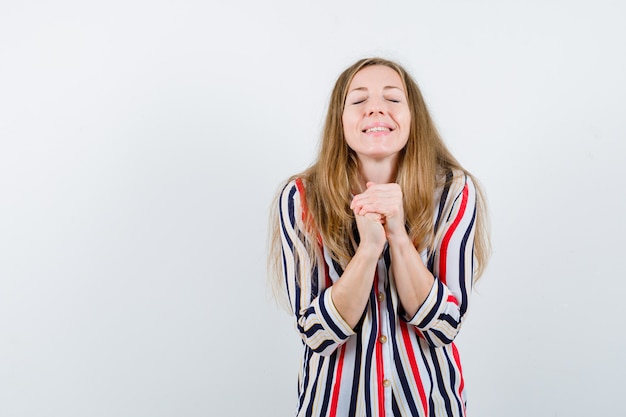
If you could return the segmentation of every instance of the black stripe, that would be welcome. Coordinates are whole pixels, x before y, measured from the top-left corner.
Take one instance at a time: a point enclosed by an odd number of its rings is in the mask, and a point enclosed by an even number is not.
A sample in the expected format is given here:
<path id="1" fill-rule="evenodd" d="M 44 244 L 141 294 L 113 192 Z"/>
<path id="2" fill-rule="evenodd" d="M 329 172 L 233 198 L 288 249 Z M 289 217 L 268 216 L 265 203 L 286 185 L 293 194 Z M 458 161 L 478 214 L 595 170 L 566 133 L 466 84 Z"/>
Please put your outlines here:
<path id="1" fill-rule="evenodd" d="M 446 175 L 446 182 L 444 187 L 442 193 L 439 203 L 439 207 L 437 216 L 434 228 L 435 234 L 438 229 L 440 220 L 443 212 L 451 184 L 452 183 L 453 175 L 452 171 L 448 171 Z"/>
<path id="2" fill-rule="evenodd" d="M 444 321 L 448 323 L 452 328 L 457 329 L 459 322 L 453 317 L 448 314 L 444 313 L 442 313 L 438 318 L 438 320 Z"/>
<path id="3" fill-rule="evenodd" d="M 389 325 L 393 332 L 397 327 L 395 324 L 398 323 L 396 317 L 396 313 L 395 308 L 393 304 L 391 289 L 391 284 L 389 280 L 386 280 L 384 290 L 385 297 L 385 301 L 387 305 L 387 309 L 389 314 L 389 323 L 395 325 Z M 391 340 L 396 340 L 395 338 Z"/>
<path id="4" fill-rule="evenodd" d="M 286 291 L 290 306 L 292 305 L 293 301 L 291 298 L 289 289 L 290 287 L 288 278 L 286 273 L 284 272 L 284 278 Z M 286 258 L 284 249 L 280 252 L 282 252 L 283 270 L 284 271 L 286 271 L 287 267 L 287 258 Z"/>
<path id="5" fill-rule="evenodd" d="M 376 338 L 378 333 L 378 318 L 375 298 L 376 296 L 375 291 L 371 291 L 368 307 L 369 313 L 371 314 L 372 330 L 370 331 L 369 340 L 367 346 L 365 361 L 365 380 L 368 385 L 371 379 L 373 356 L 375 349 Z M 372 401 L 371 394 L 372 390 L 370 389 L 365 390 L 365 400 L 366 416 L 371 417 L 374 415 L 372 411 Z"/>
<path id="6" fill-rule="evenodd" d="M 454 399 L 456 400 L 457 406 L 459 413 L 459 415 L 463 415 L 463 410 L 461 400 L 457 394 L 456 383 L 456 374 L 454 368 L 453 362 L 450 357 L 447 348 L 444 352 L 448 364 L 450 377 L 451 377 L 450 382 L 450 387 L 454 394 Z"/>
<path id="7" fill-rule="evenodd" d="M 399 353 L 398 343 L 393 343 L 394 360 L 394 364 L 396 368 L 401 387 L 404 394 L 404 397 L 408 400 L 408 404 L 411 411 L 412 416 L 418 416 L 418 413 L 416 403 L 415 403 L 418 399 L 413 397 L 405 370 L 401 363 L 399 359 L 403 356 Z M 391 334 L 392 340 L 397 340 L 401 339 L 401 336 L 397 336 L 396 330 L 396 326 L 391 326 Z M 398 360 L 394 359 L 398 357 Z"/>
<path id="8" fill-rule="evenodd" d="M 427 264 L 427 269 L 434 275 L 433 271 L 434 269 L 434 261 L 436 253 L 436 250 L 434 250 L 430 253 Z"/>
<path id="9" fill-rule="evenodd" d="M 449 416 L 453 415 L 452 410 L 450 399 L 446 392 L 446 386 L 443 380 L 443 377 L 439 366 L 434 367 L 436 382 L 440 393 L 445 405 L 446 413 L 445 415 Z M 432 347 L 429 349 L 433 363 L 437 364 L 438 363 L 436 355 L 438 348 Z"/>
<path id="10" fill-rule="evenodd" d="M 445 334 L 438 330 L 434 329 L 430 329 L 429 332 L 431 332 L 431 334 L 439 339 L 443 344 L 447 344 L 452 343 L 453 340 L 447 337 Z"/>
<path id="11" fill-rule="evenodd" d="M 281 197 L 279 203 L 279 214 L 281 227 L 283 236 L 285 239 L 292 255 L 295 257 L 293 241 L 290 238 L 286 228 L 284 214 L 282 208 L 282 202 L 288 185 L 286 185 L 281 192 Z M 295 229 L 295 216 L 294 211 L 295 211 L 293 199 L 296 189 L 295 185 L 292 185 L 288 195 L 288 215 L 291 227 Z M 289 300 L 294 306 L 294 311 L 297 315 L 300 309 L 300 287 L 296 281 L 295 290 L 295 300 Z M 285 271 L 285 280 L 286 288 L 290 289 L 290 283 L 286 273 L 286 264 L 287 264 L 284 247 L 282 251 L 283 257 L 283 271 Z M 296 265 L 298 260 L 294 259 Z M 286 291 L 289 297 L 290 292 Z"/>
<path id="12" fill-rule="evenodd" d="M 343 340 L 347 339 L 349 335 L 345 334 L 341 330 L 334 322 L 327 310 L 324 301 L 325 289 L 319 297 L 320 312 L 324 319 L 328 324 L 331 329 L 337 336 Z"/>
<path id="13" fill-rule="evenodd" d="M 327 339 L 314 349 L 315 352 L 317 353 L 321 353 L 328 347 L 336 343 L 332 340 L 331 339 Z"/>
<path id="14" fill-rule="evenodd" d="M 295 218 L 294 196 L 296 189 L 294 185 L 289 191 L 288 198 L 288 209 L 287 214 L 289 218 L 289 223 L 294 229 L 296 225 Z M 284 237 L 286 238 L 289 248 L 293 251 L 293 243 L 290 238 L 287 232 L 285 225 L 285 221 L 283 212 L 282 207 L 283 196 L 286 189 L 286 186 L 281 193 L 281 197 L 279 201 L 279 211 L 280 221 Z"/>
<path id="15" fill-rule="evenodd" d="M 329 366 L 327 368 L 329 373 L 327 376 L 327 382 L 325 386 L 324 394 L 322 403 L 320 416 L 325 416 L 327 412 L 328 407 L 331 397 L 332 389 L 334 385 L 332 380 L 336 372 L 337 359 L 340 349 L 338 349 L 328 358 L 329 362 Z"/>
<path id="16" fill-rule="evenodd" d="M 319 283 L 318 277 L 319 269 L 316 262 L 313 268 L 311 279 L 311 298 L 316 298 L 319 294 L 319 288 L 318 281 Z"/>
<path id="17" fill-rule="evenodd" d="M 320 355 L 320 360 L 319 362 L 315 380 L 313 384 L 311 392 L 312 394 L 312 400 L 317 390 L 317 386 L 319 382 L 320 376 L 321 376 L 324 363 L 327 358 Z M 305 414 L 308 417 L 312 417 L 312 408 L 315 401 L 310 401 Z M 333 362 L 334 357 L 330 357 L 331 362 L 328 368 L 329 371 L 334 369 L 334 360 Z M 326 391 L 329 391 L 330 387 L 328 386 L 331 384 L 326 384 Z M 323 400 L 327 400 L 326 395 Z"/>
<path id="18" fill-rule="evenodd" d="M 298 409 L 301 409 L 306 395 L 306 388 L 308 387 L 309 379 L 309 367 L 310 359 L 312 354 L 312 350 L 307 346 L 305 348 L 304 359 L 303 364 L 307 364 L 303 368 L 303 374 L 304 374 L 301 386 L 298 387 L 299 393 L 299 404 Z"/>
<path id="19" fill-rule="evenodd" d="M 443 284 L 439 279 L 435 281 L 438 287 L 437 290 L 437 298 L 435 302 L 435 306 L 439 306 L 442 301 L 444 291 Z M 421 322 L 416 326 L 421 327 L 426 326 L 429 322 L 433 320 L 437 312 L 437 308 L 433 308 Z"/>
<path id="20" fill-rule="evenodd" d="M 308 329 L 304 329 L 300 324 L 298 324 L 298 328 L 301 333 L 302 333 L 308 338 L 312 337 L 315 333 L 319 331 L 323 331 L 324 329 L 322 325 L 318 323 L 316 323 Z"/>
<path id="21" fill-rule="evenodd" d="M 383 259 L 385 263 L 387 271 L 390 269 L 391 263 L 391 259 L 390 248 L 388 244 L 386 244 L 384 249 L 383 252 Z"/>
<path id="22" fill-rule="evenodd" d="M 336 272 L 338 277 L 341 277 L 343 274 L 343 270 L 340 264 L 334 259 L 332 259 L 332 263 L 334 271 Z"/>
<path id="23" fill-rule="evenodd" d="M 422 346 L 420 346 L 420 353 L 422 358 L 422 362 L 425 366 L 428 374 L 429 381 L 429 385 L 430 389 L 428 393 L 428 410 L 434 410 L 433 394 L 434 386 L 433 382 L 433 378 L 431 368 L 427 360 L 425 350 Z M 421 341 L 418 340 L 421 345 Z M 423 382 L 423 377 L 422 380 Z"/>
<path id="24" fill-rule="evenodd" d="M 418 414 L 417 403 L 416 405 L 417 398 L 414 398 L 410 389 L 410 384 L 405 369 L 399 359 L 403 356 L 399 351 L 399 343 L 392 343 L 394 363 L 402 389 L 404 396 L 408 401 L 408 405 L 413 416 L 417 416 Z M 399 327 L 399 322 L 396 316 L 391 291 L 391 284 L 389 280 L 386 280 L 385 285 L 385 298 L 389 314 L 390 332 L 390 340 L 394 341 L 403 339 L 401 335 L 398 335 L 397 330 Z M 389 258 L 387 266 L 387 270 L 389 270 L 391 259 Z M 398 314 L 404 315 L 403 311 Z M 399 310 L 401 310 L 401 303 L 399 306 Z M 394 415 L 399 415 L 394 411 Z M 412 328 L 408 330 L 411 332 Z"/>
<path id="25" fill-rule="evenodd" d="M 301 262 L 300 258 L 297 254 L 297 252 L 293 251 L 292 254 L 294 262 L 294 278 L 293 276 L 294 282 L 295 297 L 294 304 L 294 312 L 298 315 L 302 307 L 301 304 L 301 287 L 300 266 Z"/>
<path id="26" fill-rule="evenodd" d="M 460 250 L 459 270 L 460 286 L 461 294 L 462 296 L 460 302 L 460 310 L 461 318 L 467 310 L 468 306 L 468 300 L 465 276 L 465 254 L 466 248 L 471 232 L 473 228 L 476 217 L 476 206 L 475 206 L 470 223 L 462 240 Z M 472 249 L 472 258 L 473 256 L 473 247 Z M 472 260 L 472 268 L 473 266 L 473 258 Z"/>
<path id="27" fill-rule="evenodd" d="M 356 410 L 358 395 L 358 389 L 360 385 L 360 376 L 362 356 L 362 333 L 359 329 L 359 333 L 355 335 L 356 339 L 355 355 L 353 376 L 352 379 L 352 388 L 350 400 L 350 405 L 349 409 L 348 416 L 351 417 L 356 415 Z"/>
<path id="28" fill-rule="evenodd" d="M 413 416 L 417 416 L 418 414 L 416 404 L 410 389 L 410 385 L 404 367 L 399 359 L 403 356 L 399 351 L 399 343 L 392 343 L 394 356 L 394 363 L 402 389 L 405 398 L 407 398 L 409 407 Z M 389 317 L 390 327 L 390 340 L 396 341 L 402 339 L 402 335 L 398 335 L 397 330 L 400 326 L 395 315 L 395 309 L 392 302 L 391 289 L 390 282 L 386 282 L 387 286 L 385 290 L 386 302 L 390 318 Z M 401 316 L 405 315 L 403 311 L 398 312 Z M 401 310 L 401 302 L 398 309 Z"/>
<path id="29" fill-rule="evenodd" d="M 439 203 L 438 213 L 436 219 L 433 231 L 435 235 L 438 230 L 440 221 L 442 217 L 445 206 L 446 200 L 447 200 L 453 177 L 452 171 L 448 171 L 446 175 L 446 182 L 444 187 L 442 193 Z M 427 266 L 428 269 L 432 274 L 434 270 L 434 261 L 438 250 L 434 249 L 429 255 Z"/>
<path id="30" fill-rule="evenodd" d="M 392 393 L 392 415 L 395 417 L 399 417 L 401 416 L 399 408 L 397 402 L 396 398 L 393 392 Z M 416 416 L 416 414 L 413 414 L 413 416 Z"/>
<path id="31" fill-rule="evenodd" d="M 463 197 L 463 192 L 467 183 L 467 176 L 465 176 L 464 181 L 464 185 L 460 192 L 455 196 L 453 203 L 447 217 L 446 222 L 448 222 L 452 216 L 453 212 L 458 200 Z"/>
<path id="32" fill-rule="evenodd" d="M 430 332 L 424 332 L 422 333 L 424 337 L 424 338 L 430 347 L 436 347 L 437 345 L 432 339 L 429 333 Z"/>

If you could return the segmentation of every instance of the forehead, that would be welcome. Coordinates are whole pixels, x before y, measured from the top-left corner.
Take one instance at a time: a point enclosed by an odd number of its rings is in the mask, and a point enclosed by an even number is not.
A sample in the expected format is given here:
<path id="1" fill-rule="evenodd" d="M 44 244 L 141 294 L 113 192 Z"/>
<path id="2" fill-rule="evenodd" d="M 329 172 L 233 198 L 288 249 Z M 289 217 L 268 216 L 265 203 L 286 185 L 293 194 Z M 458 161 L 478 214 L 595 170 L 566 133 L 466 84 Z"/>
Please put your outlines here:
<path id="1" fill-rule="evenodd" d="M 380 88 L 393 87 L 404 90 L 404 86 L 400 75 L 393 69 L 387 66 L 381 65 L 374 65 L 363 68 L 356 73 L 349 85 L 348 91 L 365 88 L 365 89 L 380 87 Z"/>

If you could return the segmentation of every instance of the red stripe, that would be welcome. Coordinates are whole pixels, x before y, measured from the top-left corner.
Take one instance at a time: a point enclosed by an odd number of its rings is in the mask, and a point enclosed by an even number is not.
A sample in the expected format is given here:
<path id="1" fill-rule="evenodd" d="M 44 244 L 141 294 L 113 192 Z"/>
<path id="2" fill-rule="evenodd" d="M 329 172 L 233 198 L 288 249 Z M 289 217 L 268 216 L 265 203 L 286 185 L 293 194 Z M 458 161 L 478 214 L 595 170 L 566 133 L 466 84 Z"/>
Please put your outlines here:
<path id="1" fill-rule="evenodd" d="M 422 332 L 416 327 L 413 328 L 418 337 L 424 338 L 424 336 Z"/>
<path id="2" fill-rule="evenodd" d="M 297 188 L 300 195 L 302 214 L 302 220 L 307 227 L 307 228 L 311 227 L 313 223 L 312 223 L 307 203 L 305 189 L 301 178 L 296 178 L 295 182 Z M 318 231 L 317 235 L 318 243 L 322 247 L 322 240 L 321 236 Z"/>
<path id="3" fill-rule="evenodd" d="M 333 283 L 332 282 L 329 275 L 329 267 L 328 263 L 324 262 L 325 278 L 326 286 L 327 288 L 331 286 L 332 286 Z M 323 254 L 323 248 L 321 244 L 320 245 L 320 250 Z"/>
<path id="4" fill-rule="evenodd" d="M 421 380 L 418 367 L 415 358 L 415 353 L 413 349 L 412 342 L 410 338 L 409 331 L 406 323 L 402 321 L 400 323 L 404 344 L 406 348 L 407 354 L 417 387 L 421 402 L 426 416 L 429 414 L 428 409 L 428 403 L 426 397 L 425 391 Z"/>
<path id="5" fill-rule="evenodd" d="M 383 417 L 385 416 L 385 399 L 383 382 L 384 380 L 384 371 L 382 349 L 382 344 L 379 339 L 382 334 L 381 331 L 381 321 L 380 304 L 377 297 L 375 297 L 378 314 L 378 331 L 376 345 L 376 370 L 377 374 L 378 396 L 378 410 L 379 408 L 378 416 Z M 374 291 L 378 292 L 378 274 L 376 270 L 374 281 Z"/>
<path id="6" fill-rule="evenodd" d="M 457 299 L 454 295 L 450 294 L 448 297 L 447 301 L 450 302 L 454 303 L 455 305 L 459 306 L 459 303 Z"/>
<path id="7" fill-rule="evenodd" d="M 466 413 L 465 404 L 462 400 L 462 393 L 464 389 L 464 381 L 462 368 L 460 358 L 457 347 L 456 346 L 453 341 L 452 346 L 452 350 L 455 361 L 457 366 L 459 370 L 460 378 L 460 383 L 458 393 L 458 398 L 461 399 L 463 407 L 463 415 L 467 414 Z"/>
<path id="8" fill-rule="evenodd" d="M 447 250 L 450 240 L 462 218 L 464 214 L 467 205 L 468 197 L 468 192 L 469 194 L 467 183 L 462 191 L 463 195 L 459 211 L 452 224 L 446 233 L 442 242 L 440 252 L 439 278 L 445 285 L 446 281 L 446 272 Z"/>
<path id="9" fill-rule="evenodd" d="M 304 186 L 301 178 L 296 178 L 295 182 L 297 188 L 300 195 L 302 214 L 302 220 L 307 227 L 311 226 L 310 219 L 310 215 L 306 199 L 306 195 Z M 329 287 L 333 284 L 329 276 L 329 267 L 327 263 L 324 263 L 326 282 L 326 287 Z M 321 236 L 318 231 L 317 236 L 318 244 L 320 249 L 320 253 L 324 254 L 323 249 L 323 244 Z"/>
<path id="10" fill-rule="evenodd" d="M 344 358 L 345 350 L 345 345 L 342 345 L 340 349 L 338 364 L 336 369 L 335 378 L 335 384 L 333 390 L 330 408 L 330 412 L 329 417 L 335 417 L 337 413 L 337 409 L 340 389 Z"/>
<path id="11" fill-rule="evenodd" d="M 308 218 L 309 217 L 308 208 L 306 201 L 306 196 L 304 186 L 300 177 L 295 180 L 296 186 L 301 197 L 302 219 L 305 224 L 307 224 Z"/>

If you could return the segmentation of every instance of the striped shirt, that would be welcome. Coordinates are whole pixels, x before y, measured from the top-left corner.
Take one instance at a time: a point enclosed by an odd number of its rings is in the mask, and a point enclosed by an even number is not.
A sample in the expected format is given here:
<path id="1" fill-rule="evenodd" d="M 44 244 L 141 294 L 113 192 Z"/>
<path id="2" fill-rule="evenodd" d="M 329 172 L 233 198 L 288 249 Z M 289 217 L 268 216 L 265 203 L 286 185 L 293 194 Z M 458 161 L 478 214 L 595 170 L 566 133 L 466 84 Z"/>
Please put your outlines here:
<path id="1" fill-rule="evenodd" d="M 436 234 L 434 250 L 421 252 L 422 259 L 436 279 L 426 299 L 413 317 L 407 317 L 402 309 L 394 282 L 388 245 L 378 261 L 374 283 L 364 315 L 354 330 L 345 322 L 332 302 L 332 284 L 342 276 L 342 268 L 332 258 L 320 238 L 315 244 L 318 260 L 311 259 L 307 247 L 309 237 L 304 232 L 304 221 L 307 211 L 303 182 L 298 179 L 290 181 L 281 192 L 279 203 L 284 278 L 297 329 L 303 341 L 303 356 L 298 379 L 297 416 L 378 416 L 424 416 L 437 417 L 465 416 L 466 395 L 459 354 L 453 341 L 458 332 L 467 309 L 473 276 L 473 242 L 476 213 L 476 193 L 471 179 L 461 172 L 448 173 L 448 185 L 438 190 L 434 222 Z"/>

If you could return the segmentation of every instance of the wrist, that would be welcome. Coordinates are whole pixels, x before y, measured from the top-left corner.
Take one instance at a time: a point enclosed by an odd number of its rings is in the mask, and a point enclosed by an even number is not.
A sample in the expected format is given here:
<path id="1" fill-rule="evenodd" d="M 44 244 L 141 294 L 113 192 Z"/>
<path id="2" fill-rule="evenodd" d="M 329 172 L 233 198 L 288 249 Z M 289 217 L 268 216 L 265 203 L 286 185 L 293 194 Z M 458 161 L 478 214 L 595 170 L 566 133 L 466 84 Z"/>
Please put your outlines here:
<path id="1" fill-rule="evenodd" d="M 374 243 L 361 242 L 357 249 L 354 257 L 360 258 L 364 260 L 377 261 L 379 258 L 384 248 L 384 244 L 383 246 L 372 244 Z"/>
<path id="2" fill-rule="evenodd" d="M 414 247 L 414 245 L 407 233 L 405 229 L 398 233 L 391 233 L 387 234 L 387 240 L 390 246 L 399 247 Z"/>

